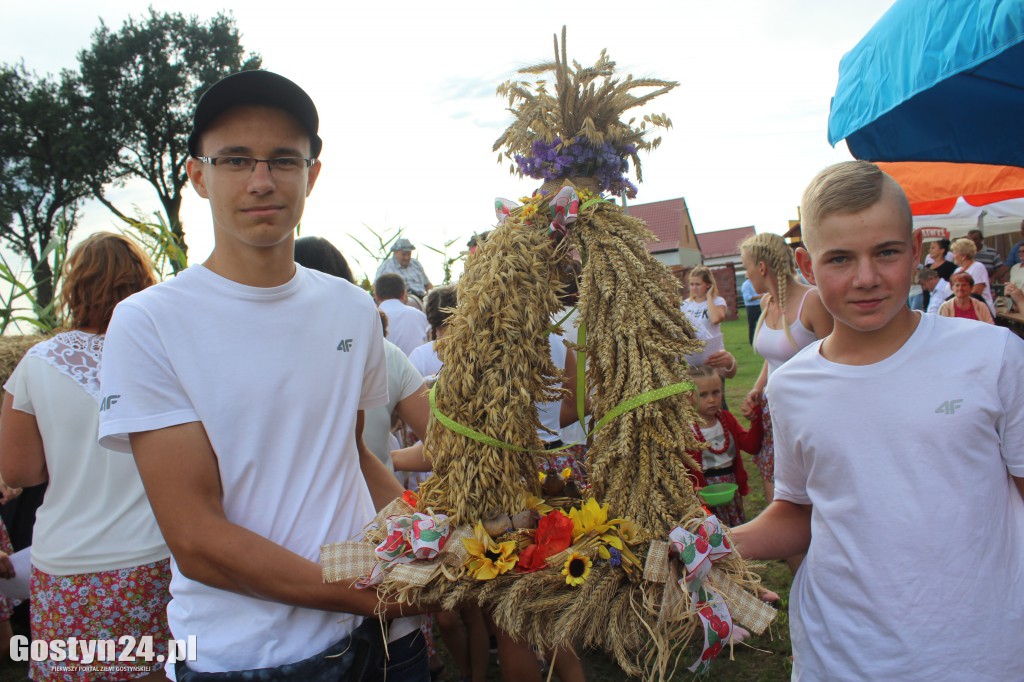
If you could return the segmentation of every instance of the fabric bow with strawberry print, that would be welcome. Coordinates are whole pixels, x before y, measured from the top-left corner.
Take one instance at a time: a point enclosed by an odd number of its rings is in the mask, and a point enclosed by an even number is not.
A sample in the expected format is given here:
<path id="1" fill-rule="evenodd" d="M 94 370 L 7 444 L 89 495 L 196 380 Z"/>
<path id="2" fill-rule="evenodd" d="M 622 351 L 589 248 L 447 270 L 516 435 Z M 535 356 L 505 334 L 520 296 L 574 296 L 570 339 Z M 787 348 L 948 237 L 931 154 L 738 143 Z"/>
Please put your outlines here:
<path id="1" fill-rule="evenodd" d="M 447 516 L 442 514 L 432 515 L 418 512 L 410 515 L 392 516 L 387 519 L 387 536 L 374 550 L 379 562 L 368 577 L 356 582 L 360 588 L 378 584 L 383 581 L 383 571 L 397 564 L 411 563 L 416 560 L 428 560 L 437 557 L 445 545 L 450 534 L 450 529 Z"/>
<path id="2" fill-rule="evenodd" d="M 561 188 L 549 204 L 552 218 L 549 229 L 549 235 L 557 244 L 568 235 L 569 226 L 577 220 L 580 202 L 577 192 L 572 187 L 567 185 Z"/>
<path id="3" fill-rule="evenodd" d="M 729 640 L 733 627 L 732 620 L 728 607 L 720 594 L 704 582 L 714 563 L 732 552 L 731 546 L 716 516 L 712 515 L 704 520 L 694 533 L 678 526 L 670 532 L 670 554 L 678 558 L 685 568 L 685 574 L 678 584 L 690 594 L 692 607 L 696 610 L 704 629 L 704 642 L 701 657 L 688 668 L 691 672 L 702 674 L 708 671 L 712 660 Z"/>

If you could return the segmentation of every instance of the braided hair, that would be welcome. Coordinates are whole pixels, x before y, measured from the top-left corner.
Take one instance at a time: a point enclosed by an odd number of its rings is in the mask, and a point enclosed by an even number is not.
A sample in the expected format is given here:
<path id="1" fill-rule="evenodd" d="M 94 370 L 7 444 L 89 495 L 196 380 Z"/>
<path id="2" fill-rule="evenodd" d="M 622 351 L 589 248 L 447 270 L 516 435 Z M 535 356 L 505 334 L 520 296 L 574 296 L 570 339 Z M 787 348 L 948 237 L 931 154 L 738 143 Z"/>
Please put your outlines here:
<path id="1" fill-rule="evenodd" d="M 432 330 L 430 334 L 432 339 L 436 339 L 438 330 L 447 323 L 457 305 L 457 291 L 454 285 L 433 287 L 428 293 L 425 302 L 425 314 Z"/>
<path id="2" fill-rule="evenodd" d="M 765 263 L 769 271 L 776 279 L 778 290 L 778 305 L 782 313 L 782 326 L 787 337 L 796 349 L 797 344 L 791 333 L 785 318 L 789 282 L 795 278 L 796 271 L 793 253 L 782 237 L 773 233 L 761 233 L 752 236 L 743 241 L 740 246 L 741 252 L 749 256 L 754 263 Z M 755 344 L 767 311 L 767 306 L 763 306 L 755 330 L 754 338 Z"/>

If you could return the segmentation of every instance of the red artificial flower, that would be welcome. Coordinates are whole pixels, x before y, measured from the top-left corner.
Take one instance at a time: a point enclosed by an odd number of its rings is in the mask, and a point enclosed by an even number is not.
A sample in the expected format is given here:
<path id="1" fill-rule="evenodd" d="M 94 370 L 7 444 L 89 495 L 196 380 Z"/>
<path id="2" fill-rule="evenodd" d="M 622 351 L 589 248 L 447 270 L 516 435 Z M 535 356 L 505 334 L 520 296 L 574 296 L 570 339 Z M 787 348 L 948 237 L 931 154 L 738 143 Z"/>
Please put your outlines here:
<path id="1" fill-rule="evenodd" d="M 538 550 L 538 545 L 532 544 L 519 551 L 519 559 L 516 565 L 517 571 L 524 573 L 530 573 L 547 567 L 545 559 Z"/>
<path id="2" fill-rule="evenodd" d="M 521 572 L 528 573 L 547 568 L 546 559 L 570 547 L 572 539 L 573 522 L 562 510 L 556 510 L 544 516 L 539 520 L 534 543 L 520 551 L 517 569 Z"/>
<path id="3" fill-rule="evenodd" d="M 535 543 L 548 550 L 546 555 L 551 556 L 568 548 L 571 544 L 573 528 L 573 523 L 570 517 L 560 510 L 556 510 L 546 515 L 539 520 L 537 529 Z"/>

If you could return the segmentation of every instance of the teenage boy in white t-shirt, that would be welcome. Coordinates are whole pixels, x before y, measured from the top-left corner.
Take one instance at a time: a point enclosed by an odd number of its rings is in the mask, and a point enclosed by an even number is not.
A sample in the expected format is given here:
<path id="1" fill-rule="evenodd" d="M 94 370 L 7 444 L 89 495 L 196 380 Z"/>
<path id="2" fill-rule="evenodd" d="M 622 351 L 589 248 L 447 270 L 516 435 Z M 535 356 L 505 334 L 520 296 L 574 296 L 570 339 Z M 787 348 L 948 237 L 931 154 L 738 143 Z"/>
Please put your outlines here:
<path id="1" fill-rule="evenodd" d="M 118 305 L 109 328 L 102 372 L 101 443 L 114 449 L 129 440 L 152 507 L 173 556 L 169 621 L 174 638 L 196 637 L 198 660 L 166 666 L 167 675 L 186 682 L 219 673 L 217 680 L 308 680 L 382 678 L 380 623 L 372 616 L 378 608 L 397 616 L 395 604 L 380 604 L 376 590 L 324 583 L 318 561 L 321 543 L 354 538 L 378 507 L 403 493 L 395 478 L 361 442 L 363 410 L 387 403 L 387 382 L 380 319 L 371 299 L 350 283 L 294 264 L 294 230 L 320 171 L 317 109 L 306 93 L 291 81 L 266 71 L 247 71 L 225 78 L 210 88 L 197 105 L 189 145 L 188 175 L 196 192 L 210 202 L 216 244 L 208 260 Z M 419 631 L 391 644 L 387 680 L 423 679 L 427 672 L 425 651 Z"/>
<path id="2" fill-rule="evenodd" d="M 804 247 L 796 252 L 799 265 L 836 321 L 832 335 L 803 349 L 767 383 L 773 410 L 776 456 L 775 500 L 756 520 L 735 529 L 736 546 L 746 558 L 779 559 L 808 552 L 792 586 L 790 611 L 795 680 L 1003 680 L 1024 678 L 1020 636 L 1024 629 L 1024 381 L 1024 343 L 1005 329 L 911 311 L 905 304 L 920 250 L 920 240 L 912 237 L 910 208 L 898 184 L 872 164 L 855 160 L 825 169 L 809 185 L 802 203 Z"/>

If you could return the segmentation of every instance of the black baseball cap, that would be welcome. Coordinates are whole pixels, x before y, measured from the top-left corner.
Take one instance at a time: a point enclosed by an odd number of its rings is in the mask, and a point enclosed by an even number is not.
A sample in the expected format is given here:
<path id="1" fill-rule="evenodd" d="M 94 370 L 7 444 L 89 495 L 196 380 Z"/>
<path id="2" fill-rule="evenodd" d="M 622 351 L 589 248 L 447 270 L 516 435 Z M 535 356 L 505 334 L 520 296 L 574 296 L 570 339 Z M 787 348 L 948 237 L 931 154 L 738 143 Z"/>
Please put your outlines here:
<path id="1" fill-rule="evenodd" d="M 201 134 L 213 120 L 230 108 L 241 105 L 260 105 L 280 109 L 292 115 L 309 134 L 311 145 L 311 157 L 318 157 L 322 148 L 322 141 L 318 134 L 319 119 L 315 105 L 307 93 L 289 79 L 266 70 L 248 70 L 227 76 L 210 87 L 201 97 L 196 107 L 193 118 L 193 127 L 188 139 L 188 152 L 194 156 L 198 155 Z"/>

